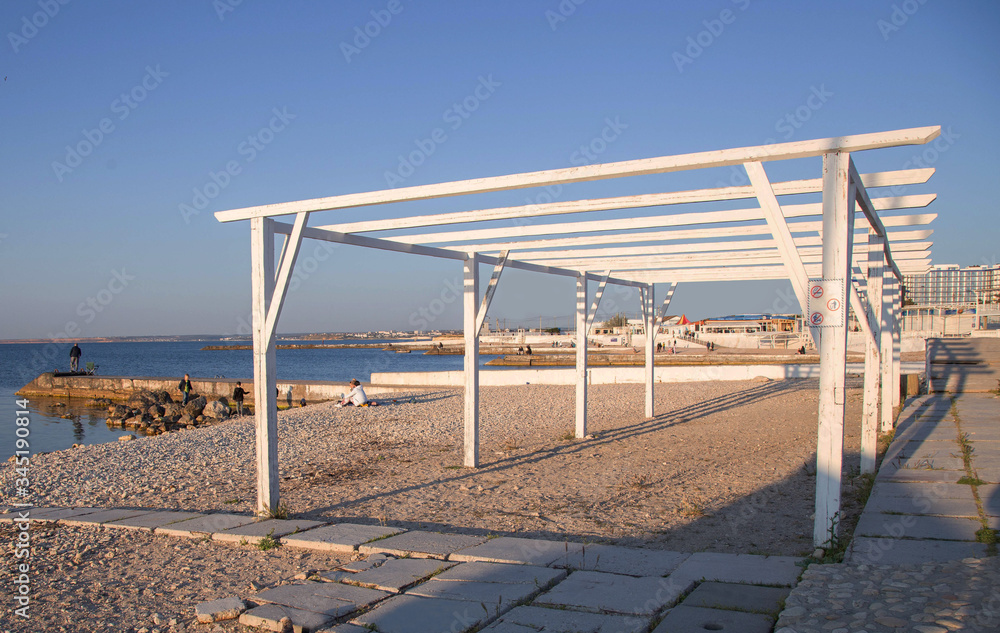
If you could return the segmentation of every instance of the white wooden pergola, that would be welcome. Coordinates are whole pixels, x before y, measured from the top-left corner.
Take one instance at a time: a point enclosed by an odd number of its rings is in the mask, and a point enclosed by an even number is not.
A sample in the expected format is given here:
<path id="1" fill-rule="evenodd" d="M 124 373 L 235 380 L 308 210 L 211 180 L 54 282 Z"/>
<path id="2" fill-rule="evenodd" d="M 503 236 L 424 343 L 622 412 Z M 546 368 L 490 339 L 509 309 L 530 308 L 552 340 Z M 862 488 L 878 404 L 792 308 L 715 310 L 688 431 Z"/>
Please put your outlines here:
<path id="1" fill-rule="evenodd" d="M 219 222 L 251 221 L 253 343 L 258 495 L 258 511 L 274 511 L 278 505 L 277 423 L 275 332 L 303 238 L 462 261 L 464 271 L 464 465 L 479 466 L 479 334 L 503 269 L 511 268 L 570 277 L 576 280 L 576 438 L 587 436 L 587 337 L 608 283 L 638 287 L 647 334 L 645 348 L 645 415 L 654 416 L 654 336 L 679 282 L 789 279 L 805 315 L 811 315 L 810 293 L 823 293 L 828 306 L 851 306 L 866 335 L 862 472 L 874 471 L 877 429 L 891 429 L 893 409 L 899 402 L 899 315 L 902 275 L 929 270 L 933 214 L 909 212 L 880 216 L 880 212 L 924 208 L 935 199 L 935 194 L 870 197 L 869 189 L 926 183 L 934 169 L 910 169 L 859 174 L 851 155 L 857 152 L 930 142 L 940 134 L 939 126 L 641 159 L 351 194 L 216 212 Z M 578 200 L 309 226 L 310 214 L 401 202 L 727 166 L 743 166 L 751 185 Z M 814 542 L 825 546 L 836 532 L 840 506 L 845 404 L 847 318 L 828 319 L 810 331 L 821 357 Z M 814 179 L 770 182 L 763 163 L 822 157 L 822 175 Z M 672 205 L 748 200 L 746 209 L 668 212 Z M 662 207 L 657 215 L 609 218 L 607 212 Z M 821 193 L 821 202 L 781 203 L 780 197 Z M 480 302 L 480 263 L 494 266 L 492 275 Z M 586 220 L 546 223 L 546 217 L 588 213 Z M 513 225 L 476 229 L 476 223 L 516 219 Z M 656 284 L 668 284 L 658 312 L 653 293 Z M 280 254 L 275 253 L 275 235 L 285 235 Z M 591 298 L 587 282 L 598 284 Z M 291 223 L 275 219 L 291 215 Z"/>

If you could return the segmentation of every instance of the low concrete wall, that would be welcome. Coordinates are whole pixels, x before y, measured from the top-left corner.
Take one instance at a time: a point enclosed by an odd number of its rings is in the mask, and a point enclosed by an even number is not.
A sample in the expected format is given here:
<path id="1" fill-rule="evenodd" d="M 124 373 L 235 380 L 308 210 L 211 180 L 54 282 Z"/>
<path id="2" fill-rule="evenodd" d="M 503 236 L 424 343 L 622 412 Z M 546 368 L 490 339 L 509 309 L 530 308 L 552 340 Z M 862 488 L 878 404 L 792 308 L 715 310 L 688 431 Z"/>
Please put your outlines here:
<path id="1" fill-rule="evenodd" d="M 737 381 L 763 377 L 774 380 L 801 378 L 819 378 L 819 364 L 760 364 L 756 365 L 723 365 L 657 366 L 654 374 L 656 382 L 665 383 L 715 381 Z M 478 373 L 480 386 L 499 386 L 529 384 L 562 385 L 574 385 L 576 378 L 576 368 L 543 368 L 531 369 L 482 370 Z M 463 371 L 441 372 L 388 372 L 372 374 L 372 382 L 383 386 L 415 384 L 443 387 L 460 387 L 464 384 Z M 634 384 L 643 382 L 645 367 L 596 367 L 588 369 L 589 384 Z M 901 374 L 921 374 L 925 364 L 921 361 L 901 363 Z M 863 363 L 850 363 L 847 367 L 848 373 L 862 375 L 864 370 Z"/>
<path id="2" fill-rule="evenodd" d="M 182 397 L 177 388 L 181 378 L 105 376 L 55 376 L 50 372 L 42 374 L 17 392 L 21 396 L 41 396 L 65 398 L 106 398 L 123 401 L 128 399 L 133 392 L 138 390 L 167 391 L 176 401 Z M 301 381 L 278 381 L 279 403 L 297 403 L 303 398 L 310 403 L 340 399 L 349 389 L 347 382 Z M 237 379 L 218 379 L 190 378 L 195 392 L 211 400 L 221 397 L 231 398 Z M 411 382 L 404 389 L 399 386 L 364 385 L 365 391 L 370 396 L 391 394 L 414 389 Z M 253 403 L 253 380 L 241 380 L 243 387 L 248 393 L 244 401 Z"/>

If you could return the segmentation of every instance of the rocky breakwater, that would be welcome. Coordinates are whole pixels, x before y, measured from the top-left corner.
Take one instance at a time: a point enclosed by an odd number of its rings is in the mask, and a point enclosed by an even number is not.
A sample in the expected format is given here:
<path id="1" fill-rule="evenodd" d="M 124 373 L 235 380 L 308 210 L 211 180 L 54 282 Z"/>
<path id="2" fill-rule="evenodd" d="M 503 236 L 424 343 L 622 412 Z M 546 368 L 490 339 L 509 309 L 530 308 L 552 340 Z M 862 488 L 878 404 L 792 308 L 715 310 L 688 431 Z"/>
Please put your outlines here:
<path id="1" fill-rule="evenodd" d="M 192 429 L 225 421 L 230 417 L 231 409 L 226 398 L 210 401 L 203 395 L 193 395 L 186 404 L 174 401 L 167 391 L 142 391 L 135 392 L 124 404 L 109 404 L 107 424 L 114 426 L 135 429 L 145 434 L 154 435 L 184 429 Z"/>

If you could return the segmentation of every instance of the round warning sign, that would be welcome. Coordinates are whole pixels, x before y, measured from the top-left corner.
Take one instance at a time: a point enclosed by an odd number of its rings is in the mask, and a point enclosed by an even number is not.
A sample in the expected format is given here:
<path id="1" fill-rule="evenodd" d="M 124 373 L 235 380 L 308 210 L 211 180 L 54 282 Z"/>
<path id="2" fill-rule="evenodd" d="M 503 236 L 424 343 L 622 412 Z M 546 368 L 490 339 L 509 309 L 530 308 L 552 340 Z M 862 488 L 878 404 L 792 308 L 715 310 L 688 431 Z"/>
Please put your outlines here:
<path id="1" fill-rule="evenodd" d="M 810 324 L 813 326 L 819 326 L 823 324 L 824 318 L 823 314 L 819 312 L 815 312 L 810 315 Z"/>
<path id="2" fill-rule="evenodd" d="M 833 312 L 839 310 L 841 306 L 840 301 L 835 298 L 830 300 L 826 303 L 828 311 Z"/>
<path id="3" fill-rule="evenodd" d="M 810 292 L 810 296 L 815 299 L 818 299 L 822 297 L 824 293 L 824 288 L 821 284 L 816 284 L 811 287 Z"/>

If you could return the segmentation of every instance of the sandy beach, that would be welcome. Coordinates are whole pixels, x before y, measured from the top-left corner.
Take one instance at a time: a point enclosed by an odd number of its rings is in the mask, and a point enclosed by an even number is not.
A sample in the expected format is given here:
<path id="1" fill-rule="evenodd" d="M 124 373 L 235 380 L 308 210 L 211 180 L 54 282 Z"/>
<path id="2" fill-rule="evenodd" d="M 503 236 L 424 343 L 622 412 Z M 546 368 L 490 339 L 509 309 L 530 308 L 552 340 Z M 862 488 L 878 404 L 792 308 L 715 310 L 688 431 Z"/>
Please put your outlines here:
<path id="1" fill-rule="evenodd" d="M 445 391 L 386 399 L 377 408 L 335 408 L 331 402 L 279 413 L 281 499 L 293 517 L 385 524 L 440 531 L 527 536 L 686 551 L 803 555 L 811 552 L 818 381 L 811 380 L 658 384 L 656 418 L 643 418 L 641 385 L 590 387 L 590 440 L 572 440 L 574 394 L 572 387 L 526 386 L 482 389 L 481 469 L 461 467 L 462 393 Z M 58 527 L 39 529 L 45 535 L 37 552 L 39 613 L 47 613 L 57 631 L 61 610 L 104 610 L 109 622 L 120 622 L 123 599 L 135 621 L 147 621 L 154 612 L 177 620 L 176 631 L 192 620 L 193 599 L 222 597 L 258 581 L 261 560 L 275 568 L 268 578 L 289 578 L 297 571 L 324 566 L 315 556 L 281 549 L 271 553 L 210 542 L 197 547 L 185 539 Z M 251 513 L 256 499 L 253 421 L 248 417 L 212 427 L 102 445 L 82 447 L 34 457 L 32 487 L 37 505 L 81 505 Z M 160 588 L 139 599 L 107 593 L 107 601 L 66 602 L 67 581 L 80 588 L 107 578 L 131 547 L 139 551 L 129 568 L 151 567 L 146 587 Z M 855 474 L 859 463 L 861 382 L 852 380 L 848 390 L 844 472 Z M 167 590 L 187 578 L 209 551 L 235 562 L 213 588 L 193 587 L 186 593 Z M 0 470 L 1 489 L 12 491 L 13 467 L 8 462 Z M 846 478 L 845 522 L 858 511 L 850 503 L 851 477 Z M 94 564 L 72 564 L 72 557 L 85 545 Z M 103 559 L 110 547 L 123 553 Z"/>

